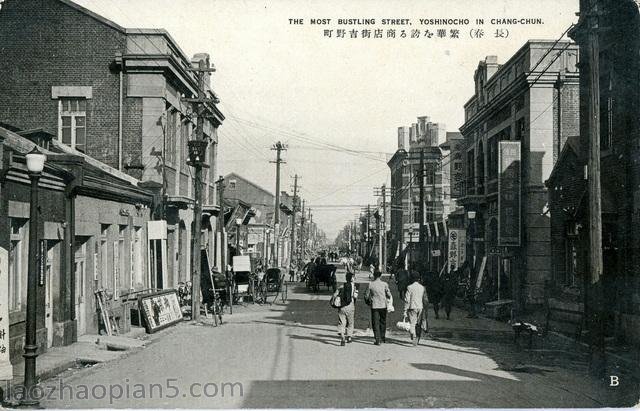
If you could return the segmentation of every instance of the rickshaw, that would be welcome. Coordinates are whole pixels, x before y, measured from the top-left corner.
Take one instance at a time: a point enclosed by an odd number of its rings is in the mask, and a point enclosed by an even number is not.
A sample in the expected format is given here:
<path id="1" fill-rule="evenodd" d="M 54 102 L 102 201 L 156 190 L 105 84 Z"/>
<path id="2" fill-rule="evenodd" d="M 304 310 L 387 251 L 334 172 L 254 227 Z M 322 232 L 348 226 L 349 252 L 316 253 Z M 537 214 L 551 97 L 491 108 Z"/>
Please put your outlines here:
<path id="1" fill-rule="evenodd" d="M 266 303 L 268 300 L 268 293 L 275 293 L 274 302 L 277 298 L 279 293 L 281 293 L 282 302 L 285 302 L 287 297 L 287 286 L 284 281 L 284 276 L 282 270 L 278 268 L 269 268 L 262 276 L 258 278 L 254 290 L 254 301 L 260 303 Z"/>
<path id="2" fill-rule="evenodd" d="M 234 303 L 245 297 L 253 297 L 253 292 L 254 288 L 250 257 L 248 256 L 233 256 L 233 284 L 232 288 L 233 292 L 233 301 Z"/>

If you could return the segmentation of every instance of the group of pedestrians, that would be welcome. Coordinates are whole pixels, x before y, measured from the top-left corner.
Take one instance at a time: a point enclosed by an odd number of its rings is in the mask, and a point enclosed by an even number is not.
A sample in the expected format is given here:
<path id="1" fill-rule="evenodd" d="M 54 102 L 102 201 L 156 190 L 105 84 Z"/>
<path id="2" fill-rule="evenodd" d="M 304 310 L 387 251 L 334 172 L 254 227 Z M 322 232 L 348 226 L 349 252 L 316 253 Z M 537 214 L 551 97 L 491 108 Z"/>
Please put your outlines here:
<path id="1" fill-rule="evenodd" d="M 404 302 L 403 318 L 409 321 L 408 332 L 414 346 L 418 345 L 422 334 L 427 331 L 427 309 L 429 301 L 427 292 L 421 282 L 421 276 L 414 271 L 409 274 L 405 284 L 399 284 L 399 290 Z M 374 345 L 380 345 L 386 343 L 387 313 L 395 311 L 393 299 L 388 283 L 381 279 L 382 273 L 376 268 L 373 272 L 373 278 L 370 282 L 364 296 L 365 303 L 370 306 L 372 327 L 374 336 Z M 355 284 L 355 272 L 348 265 L 345 284 L 333 293 L 331 304 L 338 309 L 338 330 L 342 346 L 352 341 L 354 328 L 355 304 L 358 294 Z M 339 306 L 335 305 L 336 300 L 340 302 Z"/>

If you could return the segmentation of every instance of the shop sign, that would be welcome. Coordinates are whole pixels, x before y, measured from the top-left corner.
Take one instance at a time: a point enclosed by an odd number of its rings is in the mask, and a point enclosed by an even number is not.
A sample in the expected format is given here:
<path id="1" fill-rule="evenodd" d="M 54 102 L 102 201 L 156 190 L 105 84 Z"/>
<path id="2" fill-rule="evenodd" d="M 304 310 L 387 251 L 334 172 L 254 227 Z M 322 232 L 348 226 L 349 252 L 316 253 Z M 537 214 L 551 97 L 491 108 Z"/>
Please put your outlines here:
<path id="1" fill-rule="evenodd" d="M 459 229 L 450 229 L 448 236 L 448 268 L 449 272 L 455 271 L 463 264 L 466 257 L 466 231 Z"/>
<path id="2" fill-rule="evenodd" d="M 521 235 L 521 195 L 520 191 L 521 181 L 521 143 L 518 141 L 499 141 L 498 159 L 499 165 L 498 190 L 498 244 L 501 246 L 519 246 Z"/>
<path id="3" fill-rule="evenodd" d="M 183 320 L 182 314 L 175 289 L 162 291 L 157 293 L 143 295 L 138 297 L 138 305 L 143 317 L 145 328 L 147 333 L 153 333 Z"/>
<path id="4" fill-rule="evenodd" d="M 13 369 L 10 361 L 9 344 L 9 308 L 8 304 L 9 300 L 9 270 L 8 253 L 6 249 L 0 247 L 0 380 L 12 380 L 13 376 Z"/>
<path id="5" fill-rule="evenodd" d="M 418 223 L 405 223 L 403 226 L 404 242 L 406 243 L 415 242 L 419 242 L 420 224 Z"/>

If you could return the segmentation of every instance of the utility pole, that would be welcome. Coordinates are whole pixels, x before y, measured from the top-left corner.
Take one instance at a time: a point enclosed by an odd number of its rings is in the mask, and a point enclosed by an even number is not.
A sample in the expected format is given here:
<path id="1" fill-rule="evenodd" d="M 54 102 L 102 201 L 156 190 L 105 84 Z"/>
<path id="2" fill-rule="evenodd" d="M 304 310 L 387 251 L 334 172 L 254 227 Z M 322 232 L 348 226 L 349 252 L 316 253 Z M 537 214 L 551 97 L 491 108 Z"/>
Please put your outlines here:
<path id="1" fill-rule="evenodd" d="M 381 267 L 381 271 L 386 271 L 387 261 L 387 243 L 386 220 L 386 187 L 383 183 L 382 187 L 383 209 L 382 228 L 383 232 L 382 237 L 382 245 L 381 262 L 382 260 Z"/>
<path id="2" fill-rule="evenodd" d="M 588 60 L 589 64 L 588 83 L 589 97 L 588 106 L 589 110 L 588 125 L 589 134 L 587 168 L 588 185 L 589 223 L 589 262 L 590 274 L 587 301 L 586 306 L 591 305 L 587 312 L 588 326 L 590 334 L 591 356 L 591 362 L 590 366 L 592 373 L 599 375 L 604 371 L 605 363 L 604 348 L 604 308 L 602 280 L 603 265 L 602 244 L 602 223 L 601 219 L 602 211 L 601 201 L 600 160 L 600 77 L 599 62 L 600 55 L 599 38 L 599 24 L 600 12 L 596 3 L 593 10 L 582 10 L 583 13 L 588 13 L 587 18 Z"/>
<path id="3" fill-rule="evenodd" d="M 301 215 L 301 219 L 300 238 L 300 253 L 302 257 L 303 260 L 305 260 L 305 238 L 304 234 L 305 218 L 305 200 L 302 201 Z"/>
<path id="4" fill-rule="evenodd" d="M 425 196 L 424 177 L 425 173 L 424 166 L 424 148 L 421 148 L 420 153 L 419 190 L 419 196 L 420 200 L 419 209 L 420 214 L 419 221 L 419 248 L 418 257 L 420 260 L 424 260 L 423 249 L 424 236 L 425 210 Z"/>
<path id="5" fill-rule="evenodd" d="M 277 157 L 275 162 L 276 166 L 276 189 L 275 198 L 274 221 L 274 226 L 275 262 L 275 266 L 278 267 L 280 258 L 279 242 L 280 238 L 280 168 L 280 164 L 283 162 L 281 158 L 281 151 L 286 150 L 286 146 L 279 141 L 273 145 L 271 149 L 277 151 Z"/>
<path id="6" fill-rule="evenodd" d="M 200 313 L 200 302 L 201 292 L 200 288 L 201 264 L 201 235 L 202 213 L 202 170 L 205 159 L 205 155 L 208 144 L 204 139 L 204 135 L 205 103 L 214 101 L 205 97 L 204 73 L 209 72 L 214 72 L 215 68 L 207 66 L 203 60 L 199 60 L 197 68 L 190 68 L 189 71 L 196 72 L 198 84 L 198 97 L 194 99 L 183 99 L 183 101 L 192 103 L 196 106 L 194 110 L 197 116 L 196 131 L 196 141 L 189 141 L 189 157 L 190 165 L 195 168 L 194 177 L 194 201 L 192 241 L 193 246 L 192 253 L 192 273 L 191 277 L 192 285 L 192 302 L 191 306 L 192 314 L 192 320 L 198 320 Z"/>
<path id="7" fill-rule="evenodd" d="M 224 177 L 219 175 L 219 178 L 216 182 L 218 190 L 218 201 L 220 210 L 218 216 L 218 222 L 217 229 L 219 238 L 220 248 L 220 272 L 226 276 L 226 250 L 227 252 L 226 243 L 226 237 L 224 223 Z"/>
<path id="8" fill-rule="evenodd" d="M 294 267 L 295 245 L 295 218 L 297 206 L 297 201 L 298 179 L 297 173 L 294 178 L 293 208 L 291 219 L 291 243 L 290 248 L 289 271 Z"/>
<path id="9" fill-rule="evenodd" d="M 309 219 L 309 226 L 308 233 L 309 231 L 308 239 L 310 243 L 310 251 L 314 252 L 313 251 L 314 242 L 313 235 L 313 216 L 311 212 L 311 208 L 310 207 L 308 211 Z"/>
<path id="10" fill-rule="evenodd" d="M 383 184 L 379 189 L 375 187 L 374 195 L 377 196 L 382 197 L 382 213 L 380 217 L 381 220 L 379 230 L 380 230 L 379 239 L 379 247 L 380 269 L 383 272 L 386 268 L 386 264 L 387 260 L 386 255 L 387 250 L 386 249 L 386 185 Z"/>
<path id="11" fill-rule="evenodd" d="M 371 242 L 370 221 L 371 214 L 370 210 L 370 206 L 368 203 L 367 207 L 366 222 L 366 248 L 365 253 L 371 256 L 371 250 L 372 246 Z"/>

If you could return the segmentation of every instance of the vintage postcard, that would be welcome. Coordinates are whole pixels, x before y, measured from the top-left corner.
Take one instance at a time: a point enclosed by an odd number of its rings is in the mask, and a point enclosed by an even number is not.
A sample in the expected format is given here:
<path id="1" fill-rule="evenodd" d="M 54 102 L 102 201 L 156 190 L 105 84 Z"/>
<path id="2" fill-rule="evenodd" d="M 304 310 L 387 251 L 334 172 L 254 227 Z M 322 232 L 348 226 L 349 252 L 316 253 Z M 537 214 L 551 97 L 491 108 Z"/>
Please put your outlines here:
<path id="1" fill-rule="evenodd" d="M 640 6 L 638 0 L 0 0 L 0 404 L 8 408 L 228 409 L 383 408 L 634 408 L 640 404 Z"/>

